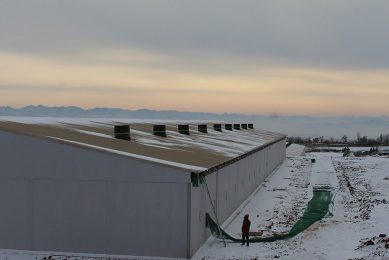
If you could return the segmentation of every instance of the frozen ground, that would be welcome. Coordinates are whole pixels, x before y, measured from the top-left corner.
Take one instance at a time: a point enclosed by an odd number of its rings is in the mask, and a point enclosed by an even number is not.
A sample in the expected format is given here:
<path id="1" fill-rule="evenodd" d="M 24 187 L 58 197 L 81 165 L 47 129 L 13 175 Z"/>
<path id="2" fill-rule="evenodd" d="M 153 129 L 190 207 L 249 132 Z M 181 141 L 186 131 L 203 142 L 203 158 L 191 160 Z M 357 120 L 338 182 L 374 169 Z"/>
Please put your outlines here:
<path id="1" fill-rule="evenodd" d="M 227 242 L 226 248 L 219 239 L 210 238 L 197 253 L 193 259 L 350 259 L 389 259 L 389 238 L 379 236 L 389 235 L 389 189 L 389 158 L 383 157 L 351 157 L 343 158 L 341 153 L 309 153 L 302 155 L 304 147 L 292 144 L 288 149 L 286 160 L 273 175 L 269 177 L 245 203 L 224 223 L 223 228 L 231 235 L 239 237 L 241 222 L 245 213 L 250 215 L 252 231 L 262 230 L 264 236 L 280 233 L 288 231 L 302 214 L 312 195 L 312 187 L 316 185 L 332 185 L 335 196 L 330 214 L 323 220 L 314 224 L 304 232 L 291 239 L 268 243 L 253 243 L 248 247 L 235 243 Z M 7 250 L 0 250 L 0 259 L 20 260 L 44 259 L 67 260 L 136 259 L 162 259 L 160 258 L 144 258 L 127 256 L 83 255 Z M 314 157 L 315 163 L 311 162 Z"/>
<path id="2" fill-rule="evenodd" d="M 251 221 L 251 231 L 263 231 L 265 236 L 284 232 L 288 230 L 302 214 L 307 203 L 312 196 L 312 187 L 316 185 L 332 185 L 335 196 L 330 214 L 323 220 L 314 224 L 304 232 L 291 239 L 268 243 L 253 243 L 248 247 L 235 243 L 227 242 L 226 248 L 219 239 L 210 238 L 202 247 L 193 258 L 198 259 L 271 259 L 275 258 L 284 259 L 389 259 L 389 238 L 380 236 L 389 235 L 389 179 L 389 158 L 383 157 L 343 158 L 341 153 L 308 153 L 302 156 L 296 156 L 299 147 L 292 145 L 288 152 L 288 158 L 283 164 L 257 191 L 253 196 L 248 199 L 245 206 L 237 210 L 235 214 L 224 223 L 223 227 L 231 236 L 238 237 L 244 214 L 249 214 Z M 310 162 L 314 158 L 316 163 Z"/>

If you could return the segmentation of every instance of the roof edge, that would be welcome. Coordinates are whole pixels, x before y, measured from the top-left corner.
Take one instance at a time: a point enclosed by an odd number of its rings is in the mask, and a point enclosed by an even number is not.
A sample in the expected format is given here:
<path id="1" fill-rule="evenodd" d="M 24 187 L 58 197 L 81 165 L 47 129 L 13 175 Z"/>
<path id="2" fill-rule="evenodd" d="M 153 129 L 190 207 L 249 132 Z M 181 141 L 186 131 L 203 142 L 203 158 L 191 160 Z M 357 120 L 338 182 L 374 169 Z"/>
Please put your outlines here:
<path id="1" fill-rule="evenodd" d="M 87 144 L 64 139 L 48 136 L 42 137 L 44 136 L 39 136 L 26 133 L 22 133 L 14 131 L 11 131 L 7 129 L 0 129 L 0 133 L 2 131 L 6 133 L 25 136 L 28 137 L 43 141 L 53 142 L 58 144 L 76 147 L 97 152 L 102 152 L 114 156 L 146 162 L 161 166 L 168 167 L 184 171 L 188 173 L 198 173 L 204 171 L 205 167 L 202 167 L 173 162 L 165 160 L 152 158 L 148 159 L 147 156 L 138 156 L 135 154 L 132 156 L 128 154 L 124 154 L 125 152 L 121 153 L 121 151 Z"/>
<path id="2" fill-rule="evenodd" d="M 287 136 L 285 135 L 282 136 L 274 140 L 263 145 L 253 149 L 239 156 L 233 158 L 222 163 L 212 167 L 204 171 L 199 173 L 197 172 L 192 172 L 195 173 L 200 174 L 204 176 L 206 176 L 215 172 L 238 161 L 239 161 L 253 154 L 270 146 L 281 141 L 282 140 L 286 139 Z"/>

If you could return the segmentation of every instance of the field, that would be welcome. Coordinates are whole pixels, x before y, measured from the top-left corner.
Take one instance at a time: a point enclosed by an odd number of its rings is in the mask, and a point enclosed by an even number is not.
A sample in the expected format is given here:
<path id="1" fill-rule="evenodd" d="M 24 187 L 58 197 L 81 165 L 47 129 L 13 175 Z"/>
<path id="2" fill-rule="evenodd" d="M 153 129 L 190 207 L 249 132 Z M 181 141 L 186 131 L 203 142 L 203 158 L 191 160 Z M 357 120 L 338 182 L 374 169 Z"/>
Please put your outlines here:
<path id="1" fill-rule="evenodd" d="M 272 259 L 276 258 L 285 259 L 389 259 L 389 204 L 389 157 L 342 157 L 342 153 L 309 153 L 299 156 L 299 146 L 293 145 L 288 150 L 288 158 L 278 170 L 270 177 L 222 227 L 226 232 L 235 237 L 239 237 L 242 220 L 245 214 L 249 214 L 251 221 L 251 231 L 263 231 L 263 237 L 286 233 L 303 214 L 307 204 L 311 197 L 313 188 L 319 186 L 330 186 L 334 196 L 329 212 L 326 217 L 312 225 L 305 231 L 292 238 L 268 243 L 251 243 L 249 247 L 227 241 L 225 247 L 220 239 L 211 238 L 203 246 L 193 259 Z"/>

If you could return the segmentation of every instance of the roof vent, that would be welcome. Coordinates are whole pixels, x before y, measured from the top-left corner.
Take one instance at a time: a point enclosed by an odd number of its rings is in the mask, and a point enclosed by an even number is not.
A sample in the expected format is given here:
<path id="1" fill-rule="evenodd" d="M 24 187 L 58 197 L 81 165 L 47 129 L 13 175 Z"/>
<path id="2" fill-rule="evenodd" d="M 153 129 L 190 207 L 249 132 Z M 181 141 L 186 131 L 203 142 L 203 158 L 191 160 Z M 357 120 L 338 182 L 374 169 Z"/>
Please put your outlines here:
<path id="1" fill-rule="evenodd" d="M 153 125 L 153 134 L 157 136 L 165 137 L 167 136 L 166 133 L 166 125 Z"/>
<path id="2" fill-rule="evenodd" d="M 241 128 L 243 129 L 247 129 L 248 125 L 246 124 L 241 124 Z"/>
<path id="3" fill-rule="evenodd" d="M 222 124 L 214 124 L 213 127 L 214 130 L 217 131 L 222 132 Z"/>
<path id="4" fill-rule="evenodd" d="M 232 124 L 225 124 L 225 129 L 231 131 L 232 131 Z"/>
<path id="5" fill-rule="evenodd" d="M 201 124 L 199 125 L 198 126 L 198 131 L 203 133 L 207 133 L 207 125 L 205 124 Z"/>
<path id="6" fill-rule="evenodd" d="M 250 129 L 254 129 L 254 125 L 251 123 L 252 124 L 248 124 L 248 128 Z"/>
<path id="7" fill-rule="evenodd" d="M 129 141 L 131 140 L 130 133 L 130 126 L 128 125 L 115 125 L 114 128 L 114 136 L 115 138 Z"/>
<path id="8" fill-rule="evenodd" d="M 240 124 L 233 124 L 233 128 L 237 130 L 238 130 L 242 129 L 240 128 Z"/>
<path id="9" fill-rule="evenodd" d="M 178 132 L 182 134 L 188 135 L 190 134 L 189 131 L 189 125 L 185 124 L 187 125 L 181 125 L 183 124 L 179 125 L 178 126 Z"/>

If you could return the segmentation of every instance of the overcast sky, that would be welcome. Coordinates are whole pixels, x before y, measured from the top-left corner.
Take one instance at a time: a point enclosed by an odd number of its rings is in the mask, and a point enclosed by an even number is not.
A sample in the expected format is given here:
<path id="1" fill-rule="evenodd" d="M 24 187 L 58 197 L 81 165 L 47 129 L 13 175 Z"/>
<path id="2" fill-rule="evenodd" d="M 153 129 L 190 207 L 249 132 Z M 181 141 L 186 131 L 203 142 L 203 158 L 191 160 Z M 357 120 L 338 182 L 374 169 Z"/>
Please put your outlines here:
<path id="1" fill-rule="evenodd" d="M 181 1 L 82 0 L 78 1 L 0 0 L 0 105 L 10 105 L 16 107 L 32 104 L 57 105 L 76 105 L 87 108 L 104 106 L 126 108 L 176 109 L 183 111 L 238 112 L 257 114 L 362 115 L 380 115 L 389 113 L 389 26 L 389 1 L 345 1 L 326 0 L 266 1 Z"/>

